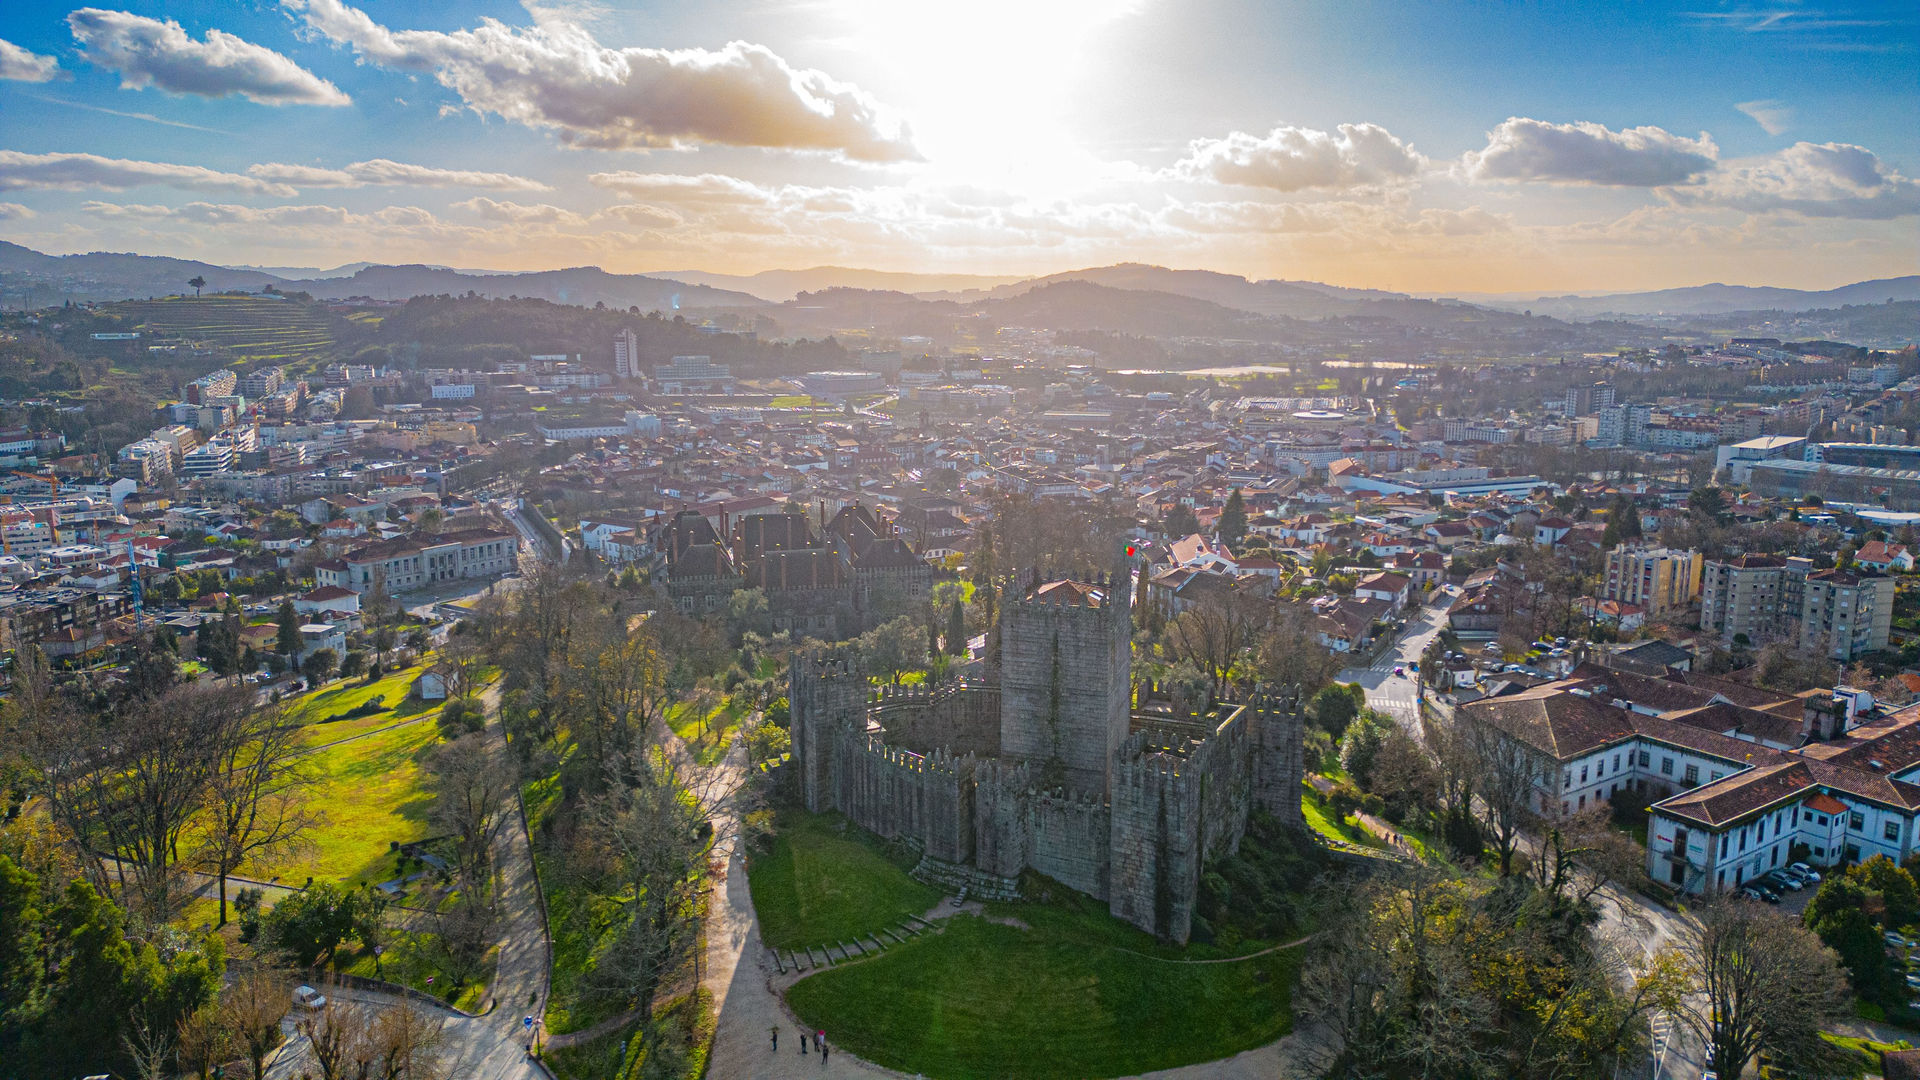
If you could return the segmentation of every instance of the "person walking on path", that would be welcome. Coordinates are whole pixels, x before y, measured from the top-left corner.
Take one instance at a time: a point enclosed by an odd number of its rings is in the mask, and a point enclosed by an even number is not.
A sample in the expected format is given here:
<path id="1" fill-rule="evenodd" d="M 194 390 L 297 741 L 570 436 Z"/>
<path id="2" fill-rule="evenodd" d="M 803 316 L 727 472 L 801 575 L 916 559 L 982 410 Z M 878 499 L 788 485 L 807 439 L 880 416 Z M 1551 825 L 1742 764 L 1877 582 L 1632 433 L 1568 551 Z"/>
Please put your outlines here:
<path id="1" fill-rule="evenodd" d="M 803 1030 L 800 1035 L 801 1043 L 801 1050 L 803 1055 L 807 1054 L 808 1038 L 808 1034 Z"/>
<path id="2" fill-rule="evenodd" d="M 827 1061 L 828 1049 L 823 1030 L 815 1032 L 815 1044 L 819 1051 L 823 1066 L 824 1067 Z"/>
<path id="3" fill-rule="evenodd" d="M 770 1027 L 771 1041 L 771 1049 L 777 1053 L 778 1034 L 779 1030 L 777 1026 Z"/>

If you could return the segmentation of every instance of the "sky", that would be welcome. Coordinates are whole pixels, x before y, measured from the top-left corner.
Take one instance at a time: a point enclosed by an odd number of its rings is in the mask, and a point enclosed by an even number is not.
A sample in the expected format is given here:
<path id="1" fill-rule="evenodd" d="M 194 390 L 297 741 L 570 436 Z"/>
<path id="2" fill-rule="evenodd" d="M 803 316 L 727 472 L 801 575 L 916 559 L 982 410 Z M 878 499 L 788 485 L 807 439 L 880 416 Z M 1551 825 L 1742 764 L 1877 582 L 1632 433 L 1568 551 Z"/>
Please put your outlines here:
<path id="1" fill-rule="evenodd" d="M 1907 2 L 1818 7 L 1776 2 L 1496 3 L 1244 0 L 730 0 L 400 3 L 395 0 L 275 0 L 92 7 L 10 0 L 0 14 L 0 238 L 50 252 L 135 251 L 234 265 L 325 268 L 365 260 L 521 271 L 593 264 L 618 273 L 692 269 L 732 273 L 829 265 L 921 272 L 1029 275 L 1125 261 L 1427 293 L 1624 291 L 1716 282 L 1814 288 L 1920 272 L 1920 7 Z"/>

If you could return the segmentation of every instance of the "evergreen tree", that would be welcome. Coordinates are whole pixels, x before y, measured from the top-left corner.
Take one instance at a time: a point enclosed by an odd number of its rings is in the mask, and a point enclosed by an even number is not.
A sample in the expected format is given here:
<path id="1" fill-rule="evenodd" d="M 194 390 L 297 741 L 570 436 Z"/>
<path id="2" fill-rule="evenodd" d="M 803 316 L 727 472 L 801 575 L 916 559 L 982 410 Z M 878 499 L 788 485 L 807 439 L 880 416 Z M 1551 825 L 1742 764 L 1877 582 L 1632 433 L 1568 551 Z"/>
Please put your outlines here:
<path id="1" fill-rule="evenodd" d="M 1238 547 L 1245 538 L 1247 532 L 1248 520 L 1241 489 L 1235 488 L 1229 494 L 1218 522 L 1218 535 L 1221 543 L 1231 549 Z"/>
<path id="2" fill-rule="evenodd" d="M 282 654 L 290 657 L 298 653 L 302 642 L 300 631 L 300 623 L 290 600 L 284 600 L 278 612 L 278 630 L 276 638 L 276 650 Z"/>
<path id="3" fill-rule="evenodd" d="M 955 595 L 949 603 L 946 632 L 946 650 L 949 655 L 960 656 L 965 655 L 967 638 L 965 627 L 964 613 L 958 595 Z"/>

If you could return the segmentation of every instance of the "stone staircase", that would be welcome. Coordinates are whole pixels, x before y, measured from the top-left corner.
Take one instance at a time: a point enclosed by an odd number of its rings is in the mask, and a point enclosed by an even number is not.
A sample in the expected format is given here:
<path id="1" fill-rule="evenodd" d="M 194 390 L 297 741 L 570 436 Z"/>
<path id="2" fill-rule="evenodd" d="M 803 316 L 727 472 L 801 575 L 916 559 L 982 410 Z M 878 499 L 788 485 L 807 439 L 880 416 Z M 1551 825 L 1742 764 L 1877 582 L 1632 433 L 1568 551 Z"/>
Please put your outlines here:
<path id="1" fill-rule="evenodd" d="M 969 899 L 988 901 L 1011 902 L 1022 899 L 1017 880 L 988 873 L 974 867 L 955 864 L 924 855 L 910 874 L 916 879 L 947 891 L 963 902 Z"/>

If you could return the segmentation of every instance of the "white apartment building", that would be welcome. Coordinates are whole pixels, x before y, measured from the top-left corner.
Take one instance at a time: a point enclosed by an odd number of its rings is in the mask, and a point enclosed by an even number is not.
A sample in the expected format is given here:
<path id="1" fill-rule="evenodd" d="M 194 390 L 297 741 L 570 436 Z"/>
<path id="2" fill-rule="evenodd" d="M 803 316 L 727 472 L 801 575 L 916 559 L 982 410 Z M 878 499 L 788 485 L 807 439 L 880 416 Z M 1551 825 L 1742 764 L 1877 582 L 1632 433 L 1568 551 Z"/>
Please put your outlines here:
<path id="1" fill-rule="evenodd" d="M 378 586 L 393 595 L 446 581 L 497 576 L 512 571 L 516 565 L 519 538 L 513 533 L 484 529 L 474 529 L 431 537 L 414 536 L 376 543 L 356 549 L 341 558 L 316 565 L 316 585 L 321 587 L 335 586 L 363 595 Z"/>

